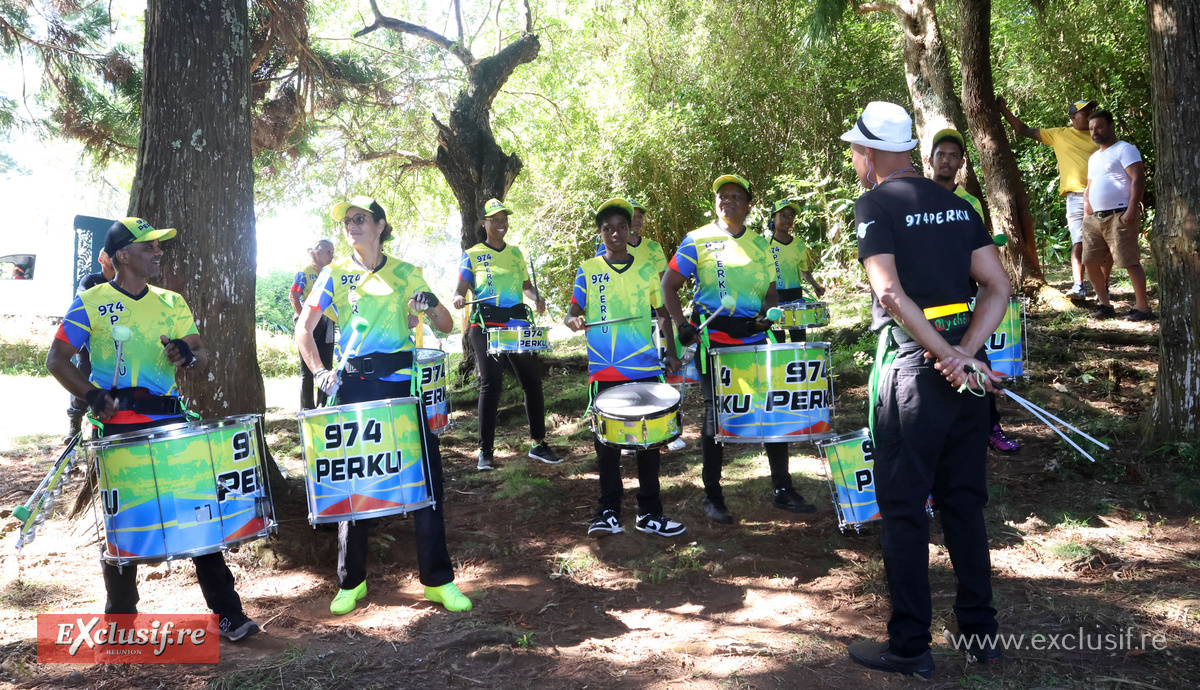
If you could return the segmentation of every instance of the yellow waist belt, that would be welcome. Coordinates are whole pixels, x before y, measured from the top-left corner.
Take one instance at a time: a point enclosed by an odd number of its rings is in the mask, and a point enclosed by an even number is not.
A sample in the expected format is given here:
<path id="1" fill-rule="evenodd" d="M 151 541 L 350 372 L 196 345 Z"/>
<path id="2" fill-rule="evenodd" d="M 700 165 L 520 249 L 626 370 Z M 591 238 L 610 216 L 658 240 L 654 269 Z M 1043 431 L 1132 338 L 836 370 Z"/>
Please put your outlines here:
<path id="1" fill-rule="evenodd" d="M 965 303 L 957 303 L 927 308 L 923 310 L 924 315 L 927 320 L 931 320 L 942 317 L 968 311 L 968 305 Z"/>

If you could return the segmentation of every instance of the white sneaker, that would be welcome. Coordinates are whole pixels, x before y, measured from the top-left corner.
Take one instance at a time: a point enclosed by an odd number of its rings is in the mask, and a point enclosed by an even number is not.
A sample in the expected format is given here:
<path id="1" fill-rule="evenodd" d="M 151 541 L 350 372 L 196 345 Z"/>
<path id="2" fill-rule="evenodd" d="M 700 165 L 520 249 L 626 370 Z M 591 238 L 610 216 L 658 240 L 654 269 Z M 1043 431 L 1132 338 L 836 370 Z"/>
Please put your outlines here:
<path id="1" fill-rule="evenodd" d="M 677 438 L 672 441 L 666 446 L 667 450 L 672 451 L 677 451 L 685 449 L 687 446 L 686 442 L 681 438 Z"/>
<path id="2" fill-rule="evenodd" d="M 1082 283 L 1077 283 L 1069 290 L 1065 292 L 1067 297 L 1081 299 L 1085 297 L 1087 293 L 1086 289 Z"/>

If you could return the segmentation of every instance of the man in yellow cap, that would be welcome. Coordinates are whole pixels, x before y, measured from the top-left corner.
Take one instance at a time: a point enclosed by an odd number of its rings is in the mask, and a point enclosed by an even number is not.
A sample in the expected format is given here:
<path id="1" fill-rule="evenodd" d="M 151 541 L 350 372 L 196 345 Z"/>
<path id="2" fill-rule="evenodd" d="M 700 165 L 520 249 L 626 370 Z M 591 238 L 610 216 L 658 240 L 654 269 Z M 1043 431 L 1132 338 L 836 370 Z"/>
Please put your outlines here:
<path id="1" fill-rule="evenodd" d="M 86 400 L 94 416 L 102 423 L 105 437 L 185 421 L 175 375 L 182 369 L 203 370 L 209 362 L 191 311 L 181 295 L 147 283 L 160 275 L 162 251 L 158 244 L 175 236 L 175 229 L 155 229 L 142 218 L 126 218 L 112 224 L 106 237 L 105 249 L 115 268 L 114 278 L 82 292 L 74 300 L 53 341 L 46 362 L 47 369 L 69 393 Z M 209 607 L 218 617 L 220 636 L 235 641 L 258 632 L 258 626 L 245 615 L 230 572 L 220 551 L 192 558 L 198 583 Z M 107 597 L 105 614 L 134 614 L 139 600 L 135 563 L 119 566 L 104 560 L 101 564 Z M 90 350 L 92 369 L 88 379 L 69 361 L 84 346 Z M 122 345 L 118 362 L 115 329 L 124 327 L 132 334 Z"/>
<path id="2" fill-rule="evenodd" d="M 1005 118 L 1018 134 L 1053 148 L 1059 173 L 1059 193 L 1066 198 L 1066 217 L 1072 243 L 1071 258 L 1073 286 L 1066 294 L 1071 298 L 1082 299 L 1087 295 L 1082 258 L 1084 194 L 1087 184 L 1088 158 L 1100 148 L 1091 139 L 1087 119 L 1097 106 L 1097 102 L 1093 100 L 1076 100 L 1067 108 L 1071 126 L 1045 129 L 1032 128 L 1018 118 L 1007 106 L 1004 97 L 997 96 L 997 104 Z M 1112 263 L 1103 272 L 1106 284 Z"/>

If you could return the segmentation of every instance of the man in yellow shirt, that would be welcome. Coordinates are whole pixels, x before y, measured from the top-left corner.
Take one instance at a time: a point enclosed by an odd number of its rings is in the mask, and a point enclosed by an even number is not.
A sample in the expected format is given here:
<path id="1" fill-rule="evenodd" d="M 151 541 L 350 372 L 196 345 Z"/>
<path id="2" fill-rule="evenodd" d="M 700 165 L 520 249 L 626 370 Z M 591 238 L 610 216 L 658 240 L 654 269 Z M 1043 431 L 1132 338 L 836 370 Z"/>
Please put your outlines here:
<path id="1" fill-rule="evenodd" d="M 1066 294 L 1070 297 L 1081 299 L 1086 296 L 1082 260 L 1082 234 L 1084 191 L 1087 185 L 1088 158 L 1100 148 L 1091 140 L 1088 124 L 1088 118 L 1098 104 L 1093 100 L 1076 100 L 1067 108 L 1071 126 L 1046 129 L 1031 128 L 1019 119 L 1006 105 L 1004 98 L 998 96 L 997 103 L 1005 118 L 1018 134 L 1053 148 L 1059 172 L 1059 193 L 1066 198 L 1066 216 L 1072 242 L 1071 258 L 1073 286 Z M 1102 270 L 1106 281 L 1111 268 L 1111 263 Z"/>

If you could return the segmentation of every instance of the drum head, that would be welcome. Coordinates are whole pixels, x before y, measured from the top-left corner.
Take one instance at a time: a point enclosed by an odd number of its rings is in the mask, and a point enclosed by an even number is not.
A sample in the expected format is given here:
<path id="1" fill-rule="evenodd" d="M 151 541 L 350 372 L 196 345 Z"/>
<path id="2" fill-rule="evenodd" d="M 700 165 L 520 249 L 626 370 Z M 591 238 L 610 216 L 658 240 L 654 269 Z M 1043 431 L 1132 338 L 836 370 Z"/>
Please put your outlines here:
<path id="1" fill-rule="evenodd" d="M 681 399 L 680 393 L 675 387 L 662 383 L 629 383 L 608 389 L 599 394 L 594 401 L 595 407 L 607 415 L 617 418 L 639 419 L 643 417 L 659 414 L 679 404 Z"/>

